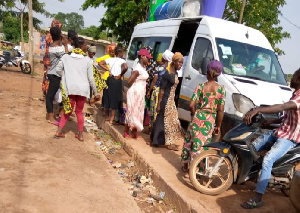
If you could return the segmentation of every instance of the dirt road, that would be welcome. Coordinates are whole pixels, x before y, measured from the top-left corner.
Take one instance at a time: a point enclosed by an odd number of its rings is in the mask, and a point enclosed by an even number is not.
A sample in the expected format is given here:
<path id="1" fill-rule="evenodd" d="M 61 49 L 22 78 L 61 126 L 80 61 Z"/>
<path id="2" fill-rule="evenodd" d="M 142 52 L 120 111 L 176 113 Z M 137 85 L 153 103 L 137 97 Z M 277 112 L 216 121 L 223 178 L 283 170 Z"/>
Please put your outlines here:
<path id="1" fill-rule="evenodd" d="M 41 96 L 41 74 L 32 76 L 23 74 L 19 71 L 7 71 L 0 68 L 0 116 L 1 120 L 0 131 L 0 212 L 120 212 L 141 212 L 118 176 L 111 167 L 102 153 L 96 150 L 94 141 L 85 133 L 85 143 L 80 142 L 73 137 L 78 125 L 73 121 L 69 121 L 66 127 L 66 139 L 53 139 L 56 127 L 47 123 L 45 119 L 45 104 L 39 100 Z"/>

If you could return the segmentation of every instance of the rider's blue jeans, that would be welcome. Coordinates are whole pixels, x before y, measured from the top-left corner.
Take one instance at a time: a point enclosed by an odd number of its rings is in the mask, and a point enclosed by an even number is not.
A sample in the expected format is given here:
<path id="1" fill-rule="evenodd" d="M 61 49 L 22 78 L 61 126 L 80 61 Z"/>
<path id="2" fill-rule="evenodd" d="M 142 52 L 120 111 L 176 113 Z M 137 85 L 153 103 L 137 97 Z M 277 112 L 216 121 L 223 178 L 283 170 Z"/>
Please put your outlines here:
<path id="1" fill-rule="evenodd" d="M 262 167 L 261 173 L 255 191 L 261 194 L 264 194 L 270 178 L 271 176 L 271 172 L 274 162 L 276 161 L 287 153 L 288 151 L 296 146 L 296 143 L 290 140 L 281 138 L 278 138 L 274 136 L 272 131 L 270 131 L 259 137 L 253 142 L 254 147 L 255 147 L 257 152 L 264 150 L 265 146 L 268 142 L 273 143 L 273 144 L 272 148 L 268 151 L 264 157 Z"/>

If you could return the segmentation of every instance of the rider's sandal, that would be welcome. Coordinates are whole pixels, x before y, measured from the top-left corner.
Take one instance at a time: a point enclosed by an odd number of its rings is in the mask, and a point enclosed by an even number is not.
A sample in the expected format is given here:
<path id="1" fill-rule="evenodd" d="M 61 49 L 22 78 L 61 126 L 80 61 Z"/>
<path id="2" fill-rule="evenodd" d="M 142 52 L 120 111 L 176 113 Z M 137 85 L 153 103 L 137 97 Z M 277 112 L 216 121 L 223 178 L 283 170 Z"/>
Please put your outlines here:
<path id="1" fill-rule="evenodd" d="M 241 205 L 242 208 L 246 209 L 250 209 L 259 208 L 263 206 L 263 202 L 262 201 L 258 202 L 255 201 L 251 199 L 250 200 L 242 204 Z"/>

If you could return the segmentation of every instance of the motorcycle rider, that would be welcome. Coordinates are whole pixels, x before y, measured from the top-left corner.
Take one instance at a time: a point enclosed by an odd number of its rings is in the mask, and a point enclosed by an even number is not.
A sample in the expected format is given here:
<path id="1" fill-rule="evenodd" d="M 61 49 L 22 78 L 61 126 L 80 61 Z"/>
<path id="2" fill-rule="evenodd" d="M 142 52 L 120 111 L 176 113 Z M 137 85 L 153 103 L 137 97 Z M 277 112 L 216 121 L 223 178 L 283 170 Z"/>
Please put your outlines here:
<path id="1" fill-rule="evenodd" d="M 264 150 L 266 144 L 271 143 L 273 144 L 272 148 L 266 153 L 263 160 L 261 173 L 256 187 L 254 196 L 248 201 L 240 205 L 246 209 L 260 208 L 263 204 L 262 198 L 268 184 L 271 174 L 272 167 L 274 162 L 283 156 L 291 149 L 295 147 L 300 141 L 300 68 L 294 74 L 291 80 L 290 88 L 296 89 L 295 90 L 289 102 L 282 104 L 278 104 L 266 107 L 260 107 L 253 110 L 247 113 L 244 118 L 244 122 L 250 125 L 252 117 L 259 113 L 277 113 L 285 111 L 285 114 L 278 129 L 266 133 L 257 138 L 253 143 L 252 149 L 253 149 L 257 152 Z"/>

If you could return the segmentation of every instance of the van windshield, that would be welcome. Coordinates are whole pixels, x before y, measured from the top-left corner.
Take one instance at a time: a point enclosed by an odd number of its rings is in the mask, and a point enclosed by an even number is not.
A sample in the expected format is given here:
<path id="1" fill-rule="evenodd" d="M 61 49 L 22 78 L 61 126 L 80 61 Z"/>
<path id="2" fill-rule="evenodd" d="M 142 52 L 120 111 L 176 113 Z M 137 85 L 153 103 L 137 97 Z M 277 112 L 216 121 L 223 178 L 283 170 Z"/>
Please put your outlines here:
<path id="1" fill-rule="evenodd" d="M 216 41 L 220 60 L 223 64 L 224 68 L 224 73 L 226 74 L 244 77 L 285 85 L 287 85 L 285 78 L 276 56 L 274 52 L 270 50 L 255 46 L 226 39 L 216 38 Z"/>

